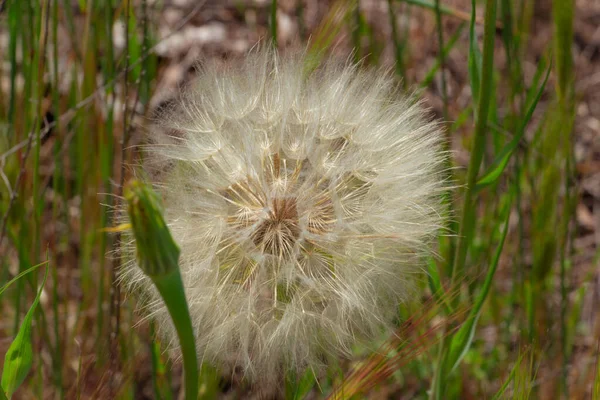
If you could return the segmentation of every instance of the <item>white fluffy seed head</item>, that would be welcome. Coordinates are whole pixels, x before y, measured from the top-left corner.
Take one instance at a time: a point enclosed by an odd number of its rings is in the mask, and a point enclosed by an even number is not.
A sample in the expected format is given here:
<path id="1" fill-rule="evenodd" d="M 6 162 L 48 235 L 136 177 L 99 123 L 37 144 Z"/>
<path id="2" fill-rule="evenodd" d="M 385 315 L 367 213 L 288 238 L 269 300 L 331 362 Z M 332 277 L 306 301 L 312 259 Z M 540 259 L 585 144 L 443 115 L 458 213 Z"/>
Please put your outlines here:
<path id="1" fill-rule="evenodd" d="M 145 156 L 144 169 L 164 201 L 166 221 L 181 249 L 180 265 L 201 359 L 227 368 L 242 369 L 250 380 L 270 380 L 288 369 L 317 368 L 326 355 L 346 355 L 357 340 L 372 339 L 392 322 L 400 304 L 412 290 L 411 281 L 441 224 L 443 209 L 440 195 L 445 188 L 443 134 L 419 104 L 399 93 L 393 77 L 381 71 L 370 71 L 331 61 L 307 75 L 303 69 L 304 57 L 279 58 L 274 52 L 263 49 L 250 54 L 240 66 L 223 69 L 211 64 L 202 68 L 200 77 L 182 93 L 180 99 L 160 113 Z M 130 291 L 143 295 L 149 314 L 165 322 L 169 316 L 154 288 L 132 259 L 122 270 L 121 279 Z M 163 334 L 174 347 L 178 342 L 170 323 L 162 323 Z M 124 244 L 125 253 L 133 254 L 132 243 Z"/>

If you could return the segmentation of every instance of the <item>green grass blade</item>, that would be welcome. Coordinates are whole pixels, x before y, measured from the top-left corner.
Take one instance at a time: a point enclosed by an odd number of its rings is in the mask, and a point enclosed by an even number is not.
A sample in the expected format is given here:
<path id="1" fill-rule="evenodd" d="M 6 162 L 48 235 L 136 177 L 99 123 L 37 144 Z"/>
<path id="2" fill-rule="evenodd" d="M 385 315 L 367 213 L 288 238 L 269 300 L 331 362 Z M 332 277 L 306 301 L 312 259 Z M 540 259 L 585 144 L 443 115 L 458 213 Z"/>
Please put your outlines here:
<path id="1" fill-rule="evenodd" d="M 457 274 L 461 274 L 465 263 L 470 236 L 469 231 L 473 217 L 473 203 L 476 192 L 475 187 L 478 173 L 485 149 L 487 133 L 487 123 L 492 94 L 493 80 L 494 48 L 496 4 L 495 0 L 487 0 L 486 7 L 484 37 L 484 45 L 481 84 L 479 91 L 477 106 L 474 140 L 467 172 L 467 186 L 464 201 L 457 247 L 452 274 L 453 281 Z M 476 15 L 473 14 L 473 21 Z M 477 82 L 479 86 L 479 77 Z"/>
<path id="2" fill-rule="evenodd" d="M 427 263 L 427 274 L 428 284 L 433 297 L 435 298 L 437 303 L 443 304 L 445 308 L 448 315 L 452 315 L 453 311 L 451 303 L 447 297 L 441 282 L 441 277 L 437 266 L 434 259 L 430 258 Z"/>
<path id="3" fill-rule="evenodd" d="M 544 90 L 552 68 L 549 66 L 542 84 L 528 108 L 519 128 L 516 135 L 506 144 L 490 167 L 477 182 L 475 189 L 477 192 L 496 182 L 501 175 L 518 145 L 524 136 L 526 128 L 541 97 Z"/>
<path id="4" fill-rule="evenodd" d="M 316 379 L 313 371 L 309 368 L 300 376 L 294 373 L 290 373 L 286 375 L 285 396 L 285 400 L 299 400 L 304 399 L 316 383 Z"/>
<path id="5" fill-rule="evenodd" d="M 32 305 L 23 320 L 17 335 L 11 344 L 5 356 L 4 368 L 2 372 L 1 383 L 1 389 L 5 392 L 7 397 L 11 397 L 18 387 L 22 384 L 30 370 L 33 362 L 33 350 L 31 340 L 32 320 L 36 309 L 39 303 L 41 294 L 47 278 L 49 268 L 47 265 L 42 284 L 39 289 Z"/>
<path id="6" fill-rule="evenodd" d="M 469 79 L 470 79 L 472 95 L 474 104 L 479 104 L 480 80 L 482 68 L 482 56 L 477 43 L 477 37 L 475 29 L 476 23 L 476 0 L 471 0 L 472 7 L 469 31 L 469 46 L 468 67 Z M 495 11 L 494 13 L 494 19 L 495 17 Z"/>
<path id="7" fill-rule="evenodd" d="M 440 7 L 440 0 L 435 0 L 435 4 L 434 11 L 435 15 L 437 36 L 439 52 L 438 53 L 438 61 L 440 65 L 440 78 L 441 94 L 443 106 L 443 114 L 444 120 L 448 121 L 448 101 L 447 88 L 445 68 L 444 40 L 442 19 Z"/>
<path id="8" fill-rule="evenodd" d="M 555 30 L 554 35 L 554 40 L 557 78 L 556 85 L 559 99 L 561 102 L 568 99 L 571 95 L 572 84 L 573 80 L 573 68 L 572 45 L 574 35 L 573 31 L 574 9 L 574 0 L 553 0 L 552 3 L 554 26 Z"/>
<path id="9" fill-rule="evenodd" d="M 463 205 L 457 244 L 451 271 L 450 286 L 454 287 L 456 281 L 462 277 L 468 249 L 472 239 L 472 232 L 475 224 L 473 208 L 474 198 L 476 194 L 475 187 L 486 144 L 487 130 L 487 122 L 493 89 L 493 73 L 495 30 L 496 0 L 486 0 L 484 26 L 483 53 L 482 61 L 481 76 L 477 75 L 476 87 L 472 87 L 473 93 L 478 93 L 476 102 L 477 108 L 474 138 L 467 174 L 467 185 Z M 437 365 L 430 392 L 430 399 L 441 399 L 445 389 L 449 351 L 449 344 L 454 340 L 442 335 L 439 351 Z M 471 68 L 477 71 L 474 52 L 479 52 L 474 35 L 474 28 L 476 15 L 475 10 L 475 0 L 473 0 L 473 7 L 471 21 L 470 56 Z"/>
<path id="10" fill-rule="evenodd" d="M 527 353 L 527 352 L 520 354 L 508 377 L 505 381 L 501 387 L 496 393 L 492 399 L 493 400 L 497 400 L 507 398 L 503 396 L 506 391 L 508 387 L 515 379 L 517 372 L 519 372 L 523 358 Z"/>
<path id="11" fill-rule="evenodd" d="M 508 225 L 510 214 L 510 201 L 505 211 L 503 231 L 501 238 L 487 273 L 482 287 L 475 301 L 474 306 L 470 312 L 465 323 L 461 327 L 453 338 L 450 344 L 449 352 L 447 361 L 448 371 L 451 372 L 456 368 L 468 350 L 472 342 L 476 328 L 478 320 L 481 314 L 482 307 L 489 293 L 502 251 L 508 230 Z"/>
<path id="12" fill-rule="evenodd" d="M 397 75 L 403 78 L 403 84 L 407 83 L 406 82 L 406 75 L 405 71 L 404 60 L 405 40 L 400 41 L 398 35 L 399 35 L 395 12 L 394 11 L 394 7 L 393 0 L 388 0 L 388 10 L 392 39 L 394 45 L 395 61 L 395 70 Z"/>
<path id="13" fill-rule="evenodd" d="M 428 282 L 430 289 L 434 295 L 437 293 L 441 293 L 442 289 L 441 280 L 439 272 L 436 264 L 434 260 L 430 258 L 427 264 L 427 272 Z"/>
<path id="14" fill-rule="evenodd" d="M 21 272 L 3 286 L 0 289 L 0 295 L 10 286 L 15 282 L 25 275 L 35 270 L 41 266 L 48 263 L 48 261 L 45 261 L 41 263 L 33 266 Z"/>
<path id="15" fill-rule="evenodd" d="M 458 28 L 452 35 L 444 46 L 443 53 L 444 58 L 446 58 L 450 52 L 455 46 L 458 40 L 464 29 L 465 25 L 463 22 Z M 434 81 L 435 75 L 441 67 L 439 56 L 435 62 L 421 82 L 419 84 L 419 89 L 422 89 L 428 86 Z"/>

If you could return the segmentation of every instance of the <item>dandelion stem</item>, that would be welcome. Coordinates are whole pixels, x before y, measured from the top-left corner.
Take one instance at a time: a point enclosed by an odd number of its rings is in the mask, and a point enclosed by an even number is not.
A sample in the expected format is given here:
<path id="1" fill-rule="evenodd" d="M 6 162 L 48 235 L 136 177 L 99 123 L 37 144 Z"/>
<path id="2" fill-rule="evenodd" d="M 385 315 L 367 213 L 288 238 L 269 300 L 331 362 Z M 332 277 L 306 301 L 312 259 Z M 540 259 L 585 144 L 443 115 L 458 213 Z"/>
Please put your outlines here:
<path id="1" fill-rule="evenodd" d="M 181 350 L 183 357 L 185 380 L 185 398 L 189 400 L 195 400 L 198 392 L 198 377 L 199 373 L 195 345 L 194 336 L 181 276 L 178 267 L 168 274 L 152 279 L 165 303 L 173 321 L 179 338 Z"/>
<path id="2" fill-rule="evenodd" d="M 128 211 L 131 225 L 136 241 L 138 264 L 147 276 L 152 280 L 164 302 L 175 326 L 179 340 L 183 359 L 185 374 L 185 399 L 192 400 L 197 398 L 199 373 L 194 334 L 182 280 L 178 265 L 180 250 L 171 235 L 163 217 L 158 195 L 148 186 L 136 181 L 131 181 L 128 185 L 125 192 L 125 197 L 128 203 Z"/>

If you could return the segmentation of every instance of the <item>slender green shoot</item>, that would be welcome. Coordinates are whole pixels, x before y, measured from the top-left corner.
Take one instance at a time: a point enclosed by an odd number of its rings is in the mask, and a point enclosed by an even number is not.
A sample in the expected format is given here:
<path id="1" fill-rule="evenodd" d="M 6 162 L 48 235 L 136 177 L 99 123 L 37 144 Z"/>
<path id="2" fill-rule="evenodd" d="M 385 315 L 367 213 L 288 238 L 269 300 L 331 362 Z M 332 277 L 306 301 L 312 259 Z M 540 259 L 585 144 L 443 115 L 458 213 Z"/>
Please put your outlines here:
<path id="1" fill-rule="evenodd" d="M 454 261 L 451 271 L 450 286 L 454 287 L 455 283 L 462 277 L 468 248 L 471 241 L 471 236 L 473 227 L 475 186 L 486 143 L 487 120 L 492 94 L 492 82 L 494 51 L 496 0 L 486 0 L 486 7 L 484 33 L 483 59 L 479 92 L 477 99 L 477 108 L 473 147 L 467 172 L 467 184 L 462 213 Z M 430 392 L 430 399 L 441 399 L 446 381 L 446 369 L 449 345 L 453 341 L 444 334 L 440 344 L 437 367 Z M 475 1 L 473 1 L 472 22 L 475 18 Z"/>

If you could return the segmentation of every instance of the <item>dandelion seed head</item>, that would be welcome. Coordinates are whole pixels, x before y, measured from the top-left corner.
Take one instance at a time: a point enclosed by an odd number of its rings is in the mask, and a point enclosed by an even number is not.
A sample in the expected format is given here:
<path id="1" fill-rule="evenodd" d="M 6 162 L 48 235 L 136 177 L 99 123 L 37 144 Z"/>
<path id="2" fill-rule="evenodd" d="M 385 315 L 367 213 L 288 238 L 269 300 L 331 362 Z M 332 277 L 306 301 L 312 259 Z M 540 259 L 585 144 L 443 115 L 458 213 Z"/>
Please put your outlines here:
<path id="1" fill-rule="evenodd" d="M 325 355 L 347 355 L 358 340 L 370 340 L 390 327 L 400 305 L 413 291 L 412 281 L 442 222 L 441 194 L 445 188 L 443 134 L 419 103 L 400 93 L 392 76 L 381 71 L 366 70 L 351 64 L 329 61 L 313 73 L 304 73 L 302 56 L 281 58 L 271 50 L 255 50 L 240 66 L 223 69 L 211 64 L 203 67 L 197 80 L 180 94 L 180 98 L 160 113 L 145 152 L 144 170 L 163 199 L 167 224 L 181 249 L 180 266 L 201 359 L 230 369 L 240 368 L 251 381 L 268 380 L 288 369 L 318 368 Z M 149 279 L 131 261 L 122 269 L 121 280 L 131 292 L 142 293 L 149 315 L 168 322 L 168 315 Z M 165 321 L 161 328 L 168 341 L 176 342 L 175 330 Z M 123 244 L 126 253 L 133 252 L 131 242 Z"/>

